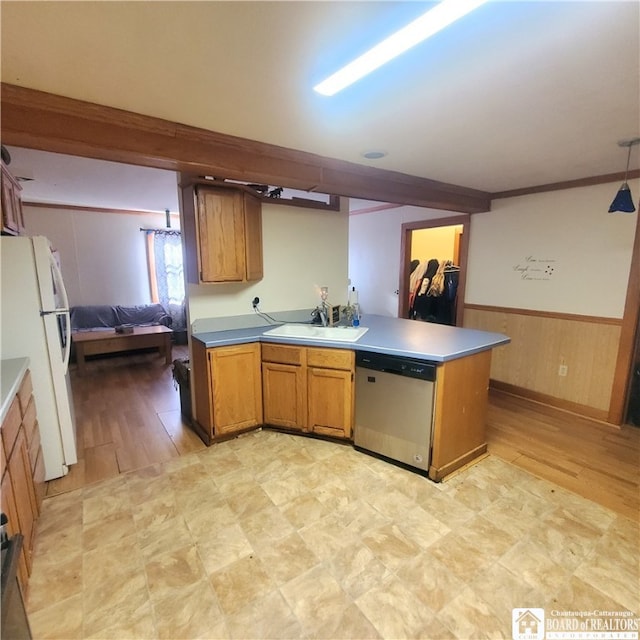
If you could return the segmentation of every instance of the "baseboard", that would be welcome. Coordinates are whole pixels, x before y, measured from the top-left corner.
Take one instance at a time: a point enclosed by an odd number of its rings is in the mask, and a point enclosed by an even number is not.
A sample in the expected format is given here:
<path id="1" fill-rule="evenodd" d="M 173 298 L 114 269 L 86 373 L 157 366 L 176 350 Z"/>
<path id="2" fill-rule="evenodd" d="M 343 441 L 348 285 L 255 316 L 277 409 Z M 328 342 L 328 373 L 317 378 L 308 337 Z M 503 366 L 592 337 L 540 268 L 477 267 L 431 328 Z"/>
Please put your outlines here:
<path id="1" fill-rule="evenodd" d="M 572 413 L 587 418 L 615 426 L 619 426 L 608 421 L 608 412 L 604 410 L 596 409 L 595 408 L 565 400 L 541 393 L 492 379 L 490 382 L 490 391 L 502 393 L 515 396 L 566 412 Z"/>
<path id="2" fill-rule="evenodd" d="M 484 457 L 487 451 L 487 443 L 484 443 L 456 459 L 440 467 L 435 467 L 434 465 L 430 465 L 428 474 L 429 478 L 435 482 L 440 482 L 447 476 L 463 467 L 467 466 L 471 463 L 477 462 Z"/>

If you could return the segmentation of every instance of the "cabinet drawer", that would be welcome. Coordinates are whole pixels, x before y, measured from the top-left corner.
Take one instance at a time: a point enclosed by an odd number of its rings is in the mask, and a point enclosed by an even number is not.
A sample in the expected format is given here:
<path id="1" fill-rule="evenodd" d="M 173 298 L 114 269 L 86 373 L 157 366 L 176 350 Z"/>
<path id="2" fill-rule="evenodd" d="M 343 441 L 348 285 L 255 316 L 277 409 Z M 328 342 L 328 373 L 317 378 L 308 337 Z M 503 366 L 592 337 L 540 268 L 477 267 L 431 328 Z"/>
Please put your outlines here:
<path id="1" fill-rule="evenodd" d="M 28 446 L 30 446 L 34 437 L 34 433 L 37 429 L 37 421 L 35 403 L 34 399 L 31 395 L 31 400 L 26 408 L 26 410 L 23 414 L 22 423 L 23 423 Z"/>
<path id="2" fill-rule="evenodd" d="M 24 417 L 25 412 L 30 401 L 32 395 L 33 389 L 30 371 L 28 369 L 18 391 L 18 397 L 20 405 L 21 413 Z"/>
<path id="3" fill-rule="evenodd" d="M 7 459 L 11 457 L 11 453 L 22 421 L 18 399 L 16 395 L 12 402 L 6 417 L 2 424 L 2 437 L 5 453 Z"/>
<path id="4" fill-rule="evenodd" d="M 307 348 L 307 364 L 311 367 L 317 367 L 333 369 L 350 370 L 354 370 L 355 361 L 354 352 L 350 350 L 338 349 L 329 349 Z"/>
<path id="5" fill-rule="evenodd" d="M 262 343 L 262 361 L 284 364 L 300 365 L 304 364 L 304 348 L 300 347 L 288 346 Z"/>

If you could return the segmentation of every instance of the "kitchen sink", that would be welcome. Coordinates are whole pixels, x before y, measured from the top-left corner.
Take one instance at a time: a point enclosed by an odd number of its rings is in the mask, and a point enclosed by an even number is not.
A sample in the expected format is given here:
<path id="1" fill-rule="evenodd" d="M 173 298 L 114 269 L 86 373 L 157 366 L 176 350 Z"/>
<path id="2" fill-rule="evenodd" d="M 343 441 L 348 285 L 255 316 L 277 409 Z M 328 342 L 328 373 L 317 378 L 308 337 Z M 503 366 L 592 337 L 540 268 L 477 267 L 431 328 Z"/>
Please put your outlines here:
<path id="1" fill-rule="evenodd" d="M 324 327 L 315 325 L 303 324 L 285 324 L 264 332 L 264 336 L 283 337 L 317 340 L 355 342 L 368 331 L 368 327 L 358 327 L 336 326 Z"/>

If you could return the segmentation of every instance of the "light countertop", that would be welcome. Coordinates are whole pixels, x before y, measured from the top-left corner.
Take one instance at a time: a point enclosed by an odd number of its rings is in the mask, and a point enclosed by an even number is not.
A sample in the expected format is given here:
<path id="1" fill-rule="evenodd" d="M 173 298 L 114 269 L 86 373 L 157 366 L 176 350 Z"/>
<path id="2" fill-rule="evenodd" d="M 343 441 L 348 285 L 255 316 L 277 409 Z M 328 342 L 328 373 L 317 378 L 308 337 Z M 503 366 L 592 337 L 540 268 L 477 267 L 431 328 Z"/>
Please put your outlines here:
<path id="1" fill-rule="evenodd" d="M 29 359 L 25 357 L 24 358 L 4 359 L 0 361 L 0 386 L 1 412 L 0 421 L 4 421 L 12 401 L 17 393 L 23 378 L 29 366 Z"/>
<path id="2" fill-rule="evenodd" d="M 340 348 L 408 357 L 440 363 L 470 355 L 509 343 L 510 338 L 502 334 L 411 320 L 374 315 L 363 315 L 359 326 L 368 327 L 368 331 L 355 342 L 323 340 L 307 340 L 300 338 L 265 336 L 264 333 L 276 325 L 198 333 L 193 333 L 193 338 L 203 343 L 207 348 L 259 341 L 263 342 Z"/>

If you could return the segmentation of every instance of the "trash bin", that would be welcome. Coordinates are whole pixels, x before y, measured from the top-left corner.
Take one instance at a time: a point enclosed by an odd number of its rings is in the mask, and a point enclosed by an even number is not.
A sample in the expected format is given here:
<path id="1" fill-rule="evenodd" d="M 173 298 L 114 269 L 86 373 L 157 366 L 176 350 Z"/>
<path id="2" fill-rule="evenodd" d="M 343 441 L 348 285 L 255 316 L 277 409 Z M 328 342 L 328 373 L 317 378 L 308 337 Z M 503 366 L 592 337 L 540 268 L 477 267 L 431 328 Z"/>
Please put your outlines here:
<path id="1" fill-rule="evenodd" d="M 184 418 L 190 423 L 192 418 L 190 383 L 190 368 L 188 359 L 177 359 L 173 361 L 173 378 L 176 385 L 179 390 L 180 398 L 181 412 Z"/>

